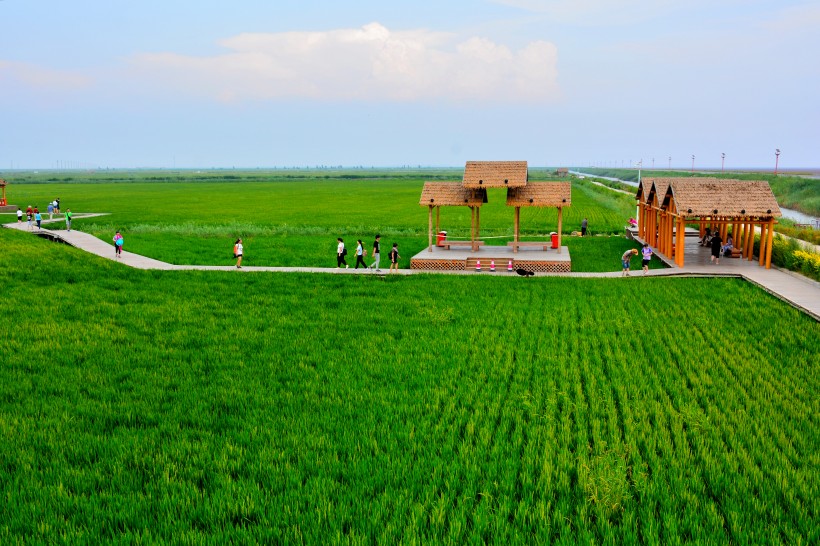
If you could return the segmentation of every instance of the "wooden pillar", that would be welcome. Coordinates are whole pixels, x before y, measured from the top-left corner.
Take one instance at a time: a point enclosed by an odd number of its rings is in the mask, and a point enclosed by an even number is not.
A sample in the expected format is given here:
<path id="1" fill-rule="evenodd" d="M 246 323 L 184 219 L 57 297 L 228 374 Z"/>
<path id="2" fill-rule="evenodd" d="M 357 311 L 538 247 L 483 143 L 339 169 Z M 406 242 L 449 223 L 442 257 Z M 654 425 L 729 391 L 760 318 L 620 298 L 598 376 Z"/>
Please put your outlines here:
<path id="1" fill-rule="evenodd" d="M 476 210 L 476 240 L 480 240 L 480 213 L 481 207 L 477 205 Z M 474 251 L 478 249 L 477 245 L 474 242 L 473 247 Z"/>
<path id="2" fill-rule="evenodd" d="M 773 248 L 773 236 L 774 218 L 770 218 L 767 231 L 768 233 L 766 249 L 766 254 L 765 265 L 766 269 L 770 269 L 771 263 L 771 259 Z"/>
<path id="3" fill-rule="evenodd" d="M 432 242 L 433 240 L 432 229 L 433 224 L 432 219 L 432 215 L 433 207 L 431 204 L 428 208 L 428 251 L 432 253 Z"/>
<path id="4" fill-rule="evenodd" d="M 516 253 L 519 251 L 517 245 L 519 241 L 520 219 L 520 207 L 516 206 L 514 210 L 514 241 L 513 252 Z"/>
<path id="5" fill-rule="evenodd" d="M 441 230 L 440 225 L 440 206 L 436 206 L 436 234 L 440 233 Z"/>
<path id="6" fill-rule="evenodd" d="M 675 252 L 675 261 L 678 267 L 683 267 L 684 245 L 684 229 L 683 218 L 679 216 L 677 220 L 677 230 L 675 244 L 676 251 Z"/>
<path id="7" fill-rule="evenodd" d="M 558 227 L 557 231 L 558 235 L 558 247 L 557 252 L 561 254 L 562 236 L 562 207 L 558 207 Z"/>
<path id="8" fill-rule="evenodd" d="M 755 227 L 754 223 L 750 221 L 747 225 L 747 229 L 745 251 L 744 257 L 750 262 L 753 258 L 753 244 L 755 232 Z"/>
<path id="9" fill-rule="evenodd" d="M 760 222 L 761 233 L 759 247 L 759 265 L 762 266 L 764 265 L 765 255 L 765 249 L 767 237 L 767 224 Z"/>
<path id="10" fill-rule="evenodd" d="M 471 244 L 471 248 L 473 247 L 475 238 L 475 207 L 471 206 L 470 205 L 471 217 L 471 232 L 470 236 Z"/>

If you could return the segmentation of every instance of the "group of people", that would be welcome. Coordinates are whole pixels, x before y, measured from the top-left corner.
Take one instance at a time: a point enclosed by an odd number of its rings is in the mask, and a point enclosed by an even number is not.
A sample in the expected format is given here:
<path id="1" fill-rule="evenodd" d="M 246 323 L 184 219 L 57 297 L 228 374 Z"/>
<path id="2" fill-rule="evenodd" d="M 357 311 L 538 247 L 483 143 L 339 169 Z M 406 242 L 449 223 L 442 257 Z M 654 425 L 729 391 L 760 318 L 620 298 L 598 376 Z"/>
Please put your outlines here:
<path id="1" fill-rule="evenodd" d="M 728 234 L 725 245 L 718 230 L 712 232 L 710 228 L 706 228 L 704 236 L 699 244 L 710 248 L 711 252 L 710 262 L 719 265 L 719 260 L 721 256 L 731 257 L 734 249 L 732 236 Z"/>
<path id="2" fill-rule="evenodd" d="M 43 217 L 37 205 L 33 206 L 29 205 L 25 211 L 25 215 L 27 219 L 29 230 L 33 230 L 35 224 L 38 229 L 42 229 L 41 225 Z M 55 213 L 60 214 L 60 200 L 58 198 L 53 201 L 48 203 L 47 211 L 49 215 L 49 220 L 52 220 Z M 67 230 L 70 231 L 72 213 L 68 208 L 65 215 Z M 21 224 L 24 214 L 22 210 L 18 207 L 16 214 L 17 216 L 18 224 Z"/>
<path id="3" fill-rule="evenodd" d="M 632 248 L 623 253 L 622 258 L 622 276 L 630 276 L 630 265 L 632 257 L 633 257 L 639 254 L 639 250 Z M 646 242 L 641 249 L 642 259 L 642 269 L 645 276 L 648 272 L 649 264 L 653 255 L 653 251 L 649 245 Z"/>
<path id="4" fill-rule="evenodd" d="M 371 265 L 367 265 L 364 259 L 367 255 L 367 251 L 364 247 L 362 240 L 358 238 L 356 249 L 356 263 L 354 269 L 358 269 L 360 265 L 365 269 L 374 270 L 380 273 L 380 235 L 376 234 L 373 245 L 372 256 L 374 260 Z M 337 270 L 343 266 L 349 268 L 345 258 L 347 251 L 343 238 L 339 237 L 337 240 Z M 398 272 L 399 261 L 400 257 L 397 243 L 393 243 L 392 248 L 389 254 L 390 264 L 389 273 Z"/>

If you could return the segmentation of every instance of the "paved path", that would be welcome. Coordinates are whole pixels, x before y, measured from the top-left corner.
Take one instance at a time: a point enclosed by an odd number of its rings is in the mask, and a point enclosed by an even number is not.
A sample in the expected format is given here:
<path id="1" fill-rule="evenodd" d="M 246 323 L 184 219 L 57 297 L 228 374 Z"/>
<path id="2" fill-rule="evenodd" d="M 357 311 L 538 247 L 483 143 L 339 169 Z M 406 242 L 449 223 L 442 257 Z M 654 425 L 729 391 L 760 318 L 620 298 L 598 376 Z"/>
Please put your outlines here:
<path id="1" fill-rule="evenodd" d="M 709 249 L 700 247 L 694 238 L 686 241 L 686 266 L 680 269 L 668 261 L 669 269 L 650 270 L 646 276 L 639 270 L 632 273 L 631 279 L 646 277 L 675 276 L 739 277 L 755 284 L 768 292 L 820 321 L 820 284 L 803 276 L 777 268 L 767 269 L 758 265 L 757 261 L 723 258 L 718 265 L 710 264 Z M 75 230 L 52 230 L 35 228 L 30 232 L 50 237 L 104 258 L 117 261 L 134 268 L 152 270 L 182 270 L 237 271 L 236 266 L 175 265 L 125 251 L 120 259 L 115 258 L 114 246 L 87 233 Z M 388 274 L 387 267 L 379 273 L 369 270 L 299 267 L 249 267 L 242 267 L 241 272 L 287 272 L 347 274 L 356 275 Z M 512 276 L 505 271 L 477 273 L 473 271 L 431 272 L 401 269 L 398 275 L 428 274 Z M 538 274 L 544 276 L 584 278 L 622 278 L 621 271 L 602 273 L 572 273 Z M 3 225 L 7 228 L 29 231 L 26 223 L 19 224 L 15 222 Z M 102 214 L 75 214 L 75 219 L 97 216 Z M 640 260 L 636 257 L 633 261 L 636 268 L 640 268 Z M 56 218 L 50 222 L 64 221 Z"/>

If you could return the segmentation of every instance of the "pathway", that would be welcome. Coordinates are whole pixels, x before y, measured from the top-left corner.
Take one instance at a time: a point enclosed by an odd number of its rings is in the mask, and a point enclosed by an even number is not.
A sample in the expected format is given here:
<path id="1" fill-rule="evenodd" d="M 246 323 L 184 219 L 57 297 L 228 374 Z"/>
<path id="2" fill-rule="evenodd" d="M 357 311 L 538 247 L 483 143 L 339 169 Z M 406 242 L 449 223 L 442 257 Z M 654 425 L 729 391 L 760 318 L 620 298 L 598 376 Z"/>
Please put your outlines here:
<path id="1" fill-rule="evenodd" d="M 646 276 L 641 271 L 633 272 L 630 278 L 673 276 L 739 277 L 755 284 L 768 292 L 820 321 L 820 283 L 796 274 L 778 268 L 766 269 L 758 265 L 757 261 L 723 258 L 718 266 L 709 262 L 709 250 L 699 246 L 693 237 L 686 244 L 686 266 L 682 269 L 675 266 L 665 269 L 650 270 Z M 44 235 L 104 258 L 117 261 L 133 268 L 151 270 L 182 270 L 237 271 L 236 266 L 175 265 L 125 251 L 120 259 L 115 258 L 114 246 L 87 233 L 75 230 L 52 230 L 35 228 L 31 233 Z M 366 269 L 345 269 L 302 267 L 275 267 L 243 266 L 240 272 L 289 272 L 351 274 L 367 275 L 376 273 Z M 472 271 L 432 272 L 402 269 L 397 273 L 401 275 L 427 274 L 510 276 L 506 271 L 476 273 Z M 602 273 L 569 273 L 539 274 L 538 276 L 585 278 L 617 278 L 622 276 L 620 271 Z M 29 232 L 26 222 L 19 224 L 15 223 L 5 223 L 4 227 Z M 98 216 L 102 214 L 76 214 L 75 219 Z M 383 276 L 388 274 L 389 263 L 379 274 Z M 636 258 L 633 262 L 638 269 L 640 261 Z M 50 222 L 63 221 L 56 218 Z"/>

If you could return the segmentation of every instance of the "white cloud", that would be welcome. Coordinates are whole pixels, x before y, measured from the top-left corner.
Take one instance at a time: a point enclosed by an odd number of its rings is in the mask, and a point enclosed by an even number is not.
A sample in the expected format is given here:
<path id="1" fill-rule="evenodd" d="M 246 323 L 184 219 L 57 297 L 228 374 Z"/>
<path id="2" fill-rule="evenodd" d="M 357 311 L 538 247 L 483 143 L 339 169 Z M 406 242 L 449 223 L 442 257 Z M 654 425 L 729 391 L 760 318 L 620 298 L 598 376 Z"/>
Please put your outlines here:
<path id="1" fill-rule="evenodd" d="M 56 91 L 75 91 L 89 87 L 92 82 L 92 78 L 76 72 L 46 68 L 26 63 L 7 61 L 0 60 L 0 83 L 5 87 L 13 85 L 24 87 L 35 92 L 44 91 L 52 93 Z"/>
<path id="2" fill-rule="evenodd" d="M 194 57 L 173 53 L 139 54 L 132 59 L 133 65 L 150 86 L 170 86 L 226 101 L 292 98 L 348 101 L 353 100 L 415 101 L 431 99 L 493 101 L 520 100 L 541 101 L 556 98 L 560 92 L 557 82 L 557 48 L 547 41 L 533 41 L 517 51 L 478 36 L 458 41 L 453 35 L 424 30 L 392 31 L 378 23 L 372 23 L 359 29 L 342 29 L 323 32 L 251 33 L 238 35 L 219 42 L 228 52 L 213 57 Z"/>

